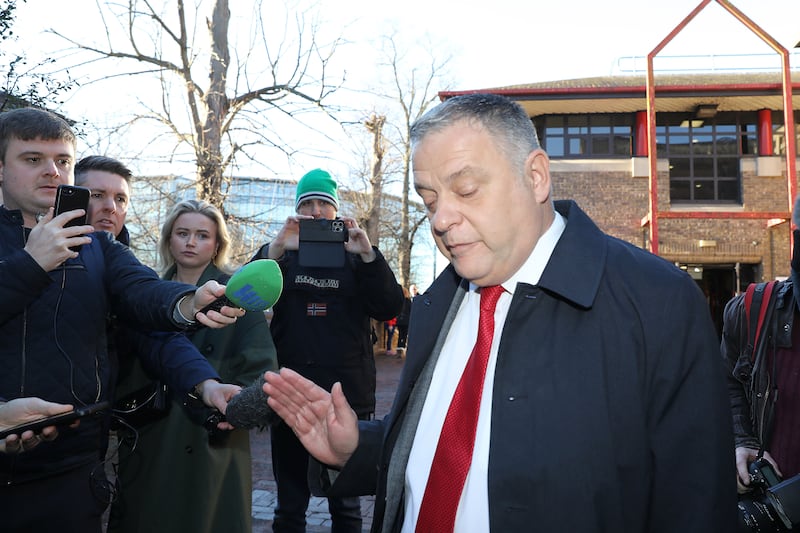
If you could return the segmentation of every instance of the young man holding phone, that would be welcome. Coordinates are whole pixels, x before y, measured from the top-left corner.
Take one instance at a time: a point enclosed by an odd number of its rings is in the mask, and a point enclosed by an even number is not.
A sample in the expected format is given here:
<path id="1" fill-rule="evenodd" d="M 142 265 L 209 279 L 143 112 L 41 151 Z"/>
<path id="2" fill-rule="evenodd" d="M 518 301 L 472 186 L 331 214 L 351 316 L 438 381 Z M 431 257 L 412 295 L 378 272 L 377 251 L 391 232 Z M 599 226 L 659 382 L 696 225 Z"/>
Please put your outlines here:
<path id="1" fill-rule="evenodd" d="M 82 406 L 110 399 L 110 370 L 105 327 L 107 314 L 112 311 L 145 328 L 157 330 L 181 330 L 196 321 L 208 327 L 222 327 L 235 321 L 244 311 L 224 306 L 219 312 L 197 313 L 203 307 L 224 294 L 224 286 L 212 282 L 199 288 L 160 280 L 156 273 L 136 260 L 131 251 L 103 232 L 95 233 L 90 225 L 66 226 L 67 222 L 86 213 L 81 208 L 54 217 L 52 210 L 58 185 L 72 185 L 76 137 L 67 123 L 57 115 L 35 108 L 21 108 L 0 114 L 0 173 L 5 203 L 0 209 L 0 328 L 0 365 L 0 397 L 36 396 L 48 401 Z M 100 533 L 102 512 L 108 504 L 102 493 L 108 490 L 101 460 L 108 440 L 104 421 L 91 418 L 74 429 L 64 428 L 58 440 L 17 455 L 0 455 L 0 502 L 14 513 L 5 513 L 3 527 L 9 530 L 50 530 L 56 523 L 60 532 Z M 197 392 L 223 411 L 232 393 L 212 386 Z M 80 253 L 69 249 L 81 245 Z"/>
<path id="2" fill-rule="evenodd" d="M 290 367 L 329 391 L 335 382 L 341 382 L 345 394 L 360 418 L 369 420 L 374 412 L 375 402 L 376 371 L 370 334 L 370 318 L 384 320 L 397 316 L 402 306 L 403 294 L 388 263 L 352 217 L 337 217 L 339 206 L 337 184 L 328 172 L 317 168 L 304 175 L 298 183 L 296 191 L 296 216 L 289 217 L 274 240 L 260 249 L 254 259 L 269 258 L 277 261 L 284 275 L 283 293 L 275 306 L 270 328 L 277 351 L 279 366 Z M 307 480 L 308 454 L 289 427 L 281 422 L 271 428 L 272 461 L 278 495 L 273 528 L 275 532 L 305 532 L 305 514 L 310 496 Z M 362 533 L 362 521 L 359 497 L 336 497 L 328 500 L 334 532 Z M 302 241 L 301 220 L 309 221 L 320 221 L 311 233 L 313 241 Z M 322 247 L 304 256 L 303 249 L 309 245 Z M 347 234 L 347 239 L 337 237 L 340 223 Z M 331 231 L 330 239 L 318 234 L 327 228 Z M 330 250 L 330 257 L 320 257 L 324 250 Z M 328 226 L 322 220 L 335 221 Z"/>

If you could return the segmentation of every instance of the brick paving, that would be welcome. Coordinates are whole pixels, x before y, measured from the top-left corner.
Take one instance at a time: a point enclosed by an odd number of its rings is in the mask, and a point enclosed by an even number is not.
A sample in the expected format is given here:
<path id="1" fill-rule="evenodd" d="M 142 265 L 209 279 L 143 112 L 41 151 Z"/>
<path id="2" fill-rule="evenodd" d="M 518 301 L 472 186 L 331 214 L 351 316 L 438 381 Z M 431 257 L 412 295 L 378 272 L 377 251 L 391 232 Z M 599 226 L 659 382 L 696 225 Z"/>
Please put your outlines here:
<path id="1" fill-rule="evenodd" d="M 267 431 L 260 432 L 252 431 L 251 436 L 251 445 L 253 469 L 253 533 L 271 533 L 276 495 L 276 487 L 272 474 L 271 455 L 269 435 Z M 383 417 L 390 409 L 398 382 L 404 359 L 384 355 L 384 350 L 376 353 L 377 376 L 376 399 L 376 417 Z M 322 498 L 312 497 L 306 517 L 308 533 L 316 533 L 329 532 L 331 527 L 330 516 L 327 510 L 327 501 Z M 363 531 L 368 532 L 372 523 L 372 513 L 374 505 L 374 497 L 361 497 L 363 519 Z"/>

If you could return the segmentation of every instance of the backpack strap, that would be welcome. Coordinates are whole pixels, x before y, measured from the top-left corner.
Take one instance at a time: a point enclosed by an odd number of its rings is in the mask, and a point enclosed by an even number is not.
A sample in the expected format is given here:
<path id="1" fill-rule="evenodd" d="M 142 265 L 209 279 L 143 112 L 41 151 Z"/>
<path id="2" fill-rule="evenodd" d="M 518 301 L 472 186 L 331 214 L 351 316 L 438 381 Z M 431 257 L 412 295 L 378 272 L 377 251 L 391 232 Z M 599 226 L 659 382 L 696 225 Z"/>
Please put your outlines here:
<path id="1" fill-rule="evenodd" d="M 751 351 L 752 357 L 755 357 L 756 351 L 764 322 L 776 281 L 775 280 L 767 282 L 749 284 L 746 290 L 744 302 L 747 320 L 748 336 L 748 347 Z M 750 311 L 755 308 L 755 312 Z M 767 305 L 762 304 L 766 301 Z"/>

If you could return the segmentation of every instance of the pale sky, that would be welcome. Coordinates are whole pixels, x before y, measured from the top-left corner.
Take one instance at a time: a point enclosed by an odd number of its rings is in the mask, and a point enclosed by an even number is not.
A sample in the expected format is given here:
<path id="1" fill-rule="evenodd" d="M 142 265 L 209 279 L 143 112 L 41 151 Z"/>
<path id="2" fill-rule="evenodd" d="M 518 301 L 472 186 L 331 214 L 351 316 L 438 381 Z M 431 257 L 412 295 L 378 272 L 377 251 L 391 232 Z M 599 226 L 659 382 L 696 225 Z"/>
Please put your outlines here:
<path id="1" fill-rule="evenodd" d="M 349 83 L 359 88 L 380 83 L 373 62 L 376 37 L 397 30 L 399 38 L 412 42 L 429 34 L 441 56 L 452 55 L 450 67 L 451 89 L 473 89 L 620 73 L 620 57 L 645 56 L 701 2 L 697 0 L 509 0 L 444 2 L 440 0 L 405 0 L 391 3 L 372 0 L 318 0 L 311 11 L 323 14 L 322 33 L 341 34 L 352 44 L 340 49 L 338 65 L 347 69 Z M 83 42 L 104 40 L 103 27 L 97 15 L 97 0 L 30 0 L 18 3 L 16 31 L 20 38 L 17 44 L 32 61 L 42 57 L 63 57 L 64 42 L 42 33 L 49 27 Z M 715 2 L 711 2 L 703 11 L 659 56 L 756 53 L 773 54 L 771 50 Z M 135 84 L 123 82 L 117 85 L 86 84 L 65 103 L 63 111 L 70 117 L 85 117 L 96 124 L 110 125 L 130 108 L 142 91 Z M 800 40 L 800 0 L 732 0 L 735 6 L 789 49 Z M 247 0 L 231 0 L 233 17 L 243 23 L 254 15 Z M 264 0 L 261 13 L 278 14 L 288 2 Z M 100 62 L 91 67 L 102 73 L 110 65 Z M 308 0 L 291 0 L 301 5 L 309 5 Z M 124 151 L 124 147 L 110 147 L 110 151 Z M 284 20 L 276 14 L 276 25 Z M 73 59 L 59 59 L 60 64 Z M 240 29 L 232 24 L 233 33 Z"/>

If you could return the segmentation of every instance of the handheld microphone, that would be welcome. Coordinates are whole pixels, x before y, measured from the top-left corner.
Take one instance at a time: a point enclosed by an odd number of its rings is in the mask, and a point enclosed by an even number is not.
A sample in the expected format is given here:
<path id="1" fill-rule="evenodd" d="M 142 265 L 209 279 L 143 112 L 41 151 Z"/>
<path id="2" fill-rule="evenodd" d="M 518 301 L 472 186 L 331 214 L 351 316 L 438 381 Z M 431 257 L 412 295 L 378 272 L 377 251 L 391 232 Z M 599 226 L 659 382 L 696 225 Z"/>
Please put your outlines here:
<path id="1" fill-rule="evenodd" d="M 264 379 L 263 375 L 253 384 L 244 388 L 228 402 L 225 415 L 225 419 L 237 429 L 250 429 L 258 427 L 262 428 L 269 425 L 278 420 L 277 416 L 267 403 L 268 396 L 263 390 Z"/>
<path id="2" fill-rule="evenodd" d="M 226 286 L 225 295 L 219 298 L 199 311 L 205 313 L 211 310 L 219 311 L 223 306 L 238 307 L 250 311 L 263 311 L 275 304 L 281 295 L 283 286 L 283 277 L 279 265 L 273 259 L 259 259 L 246 264 L 237 270 L 230 278 Z"/>

